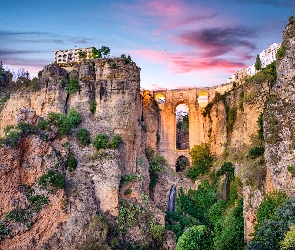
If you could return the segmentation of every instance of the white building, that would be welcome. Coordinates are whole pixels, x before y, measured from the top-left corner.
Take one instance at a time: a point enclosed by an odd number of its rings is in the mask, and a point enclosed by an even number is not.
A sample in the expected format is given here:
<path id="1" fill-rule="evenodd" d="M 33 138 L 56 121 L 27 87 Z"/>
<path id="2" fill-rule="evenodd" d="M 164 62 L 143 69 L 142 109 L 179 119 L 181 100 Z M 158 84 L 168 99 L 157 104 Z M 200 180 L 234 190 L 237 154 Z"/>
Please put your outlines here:
<path id="1" fill-rule="evenodd" d="M 262 68 L 264 68 L 271 63 L 276 60 L 276 54 L 279 49 L 281 45 L 281 43 L 272 43 L 268 48 L 262 51 L 259 55 L 259 57 L 261 61 Z M 231 83 L 232 82 L 236 82 L 238 83 L 247 76 L 252 76 L 256 74 L 257 72 L 255 68 L 255 63 L 254 63 L 245 69 L 237 71 L 232 77 L 227 79 L 227 84 Z"/>
<path id="2" fill-rule="evenodd" d="M 257 72 L 255 68 L 255 64 L 253 64 L 246 69 L 247 71 L 247 75 L 252 76 L 256 74 Z"/>
<path id="3" fill-rule="evenodd" d="M 70 66 L 74 64 L 75 63 L 79 63 L 81 62 L 83 58 L 80 57 L 79 53 L 85 53 L 86 57 L 84 58 L 87 59 L 93 58 L 92 53 L 92 47 L 88 48 L 77 48 L 75 47 L 74 49 L 64 50 L 54 51 L 54 61 L 58 64 L 62 66 Z"/>
<path id="4" fill-rule="evenodd" d="M 276 54 L 281 45 L 281 43 L 272 43 L 268 48 L 262 51 L 259 55 L 262 64 L 262 68 L 264 68 L 268 65 L 272 63 L 272 62 L 276 60 Z"/>

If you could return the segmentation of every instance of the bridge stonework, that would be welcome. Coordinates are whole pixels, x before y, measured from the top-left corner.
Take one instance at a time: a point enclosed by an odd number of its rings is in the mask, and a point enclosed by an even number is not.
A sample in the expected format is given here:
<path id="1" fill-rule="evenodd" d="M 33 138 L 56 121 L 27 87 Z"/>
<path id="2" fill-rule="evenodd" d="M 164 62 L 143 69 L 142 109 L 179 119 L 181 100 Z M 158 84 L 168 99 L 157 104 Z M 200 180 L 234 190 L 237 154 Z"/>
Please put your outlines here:
<path id="1" fill-rule="evenodd" d="M 207 92 L 209 102 L 213 100 L 217 88 L 194 88 L 192 89 L 187 89 L 161 90 L 151 91 L 150 93 L 156 101 L 158 96 L 165 96 L 165 102 L 160 104 L 159 102 L 160 114 L 160 118 L 158 132 L 161 138 L 158 144 L 159 154 L 166 158 L 170 167 L 175 170 L 178 157 L 183 156 L 187 157 L 191 164 L 191 158 L 189 153 L 193 146 L 209 140 L 207 132 L 205 119 L 202 114 L 204 107 L 198 103 L 198 94 L 201 92 Z M 189 116 L 189 148 L 186 150 L 180 150 L 176 149 L 176 116 L 175 112 L 176 108 L 179 104 L 185 104 L 189 109 L 188 118 Z"/>

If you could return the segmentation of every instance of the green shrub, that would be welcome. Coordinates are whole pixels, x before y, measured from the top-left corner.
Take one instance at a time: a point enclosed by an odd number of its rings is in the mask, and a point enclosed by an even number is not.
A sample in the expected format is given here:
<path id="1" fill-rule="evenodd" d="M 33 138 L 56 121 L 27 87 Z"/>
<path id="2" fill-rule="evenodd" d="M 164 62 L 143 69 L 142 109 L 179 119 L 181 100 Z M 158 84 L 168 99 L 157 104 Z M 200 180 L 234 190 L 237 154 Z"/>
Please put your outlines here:
<path id="1" fill-rule="evenodd" d="M 265 114 L 261 113 L 260 114 L 257 121 L 258 127 L 259 127 L 258 132 L 258 136 L 261 141 L 264 141 L 264 129 L 263 127 L 264 115 Z"/>
<path id="2" fill-rule="evenodd" d="M 277 59 L 280 59 L 284 57 L 286 53 L 286 49 L 285 45 L 281 45 L 281 46 L 278 50 L 276 54 Z"/>
<path id="3" fill-rule="evenodd" d="M 131 194 L 132 192 L 132 190 L 130 189 L 128 189 L 124 191 L 124 195 L 127 196 Z"/>
<path id="4" fill-rule="evenodd" d="M 69 114 L 67 116 L 70 126 L 70 128 L 75 128 L 82 122 L 82 118 L 79 112 L 78 113 L 75 109 L 71 108 Z"/>
<path id="5" fill-rule="evenodd" d="M 70 153 L 67 160 L 66 164 L 67 168 L 68 171 L 71 172 L 76 169 L 78 163 L 76 159 L 72 153 Z"/>
<path id="6" fill-rule="evenodd" d="M 101 149 L 106 149 L 108 145 L 108 136 L 105 134 L 98 134 L 95 138 L 93 142 L 94 147 L 98 150 Z"/>
<path id="7" fill-rule="evenodd" d="M 264 199 L 260 205 L 257 211 L 257 221 L 259 226 L 263 221 L 267 220 L 271 220 L 275 218 L 276 216 L 275 210 L 280 207 L 282 206 L 283 202 L 287 200 L 287 196 L 283 193 L 279 191 L 274 191 L 276 192 L 269 193 Z"/>
<path id="8" fill-rule="evenodd" d="M 140 174 L 124 174 L 124 176 L 122 176 L 121 180 L 121 184 L 125 184 L 124 185 L 134 180 L 135 178 L 137 181 L 141 181 L 142 179 L 142 175 Z"/>
<path id="9" fill-rule="evenodd" d="M 30 81 L 30 85 L 29 83 L 31 89 L 36 90 L 38 87 L 39 79 L 36 77 L 35 77 Z"/>
<path id="10" fill-rule="evenodd" d="M 187 229 L 180 237 L 178 241 L 175 249 L 177 250 L 202 249 L 213 249 L 213 239 L 212 234 L 209 228 L 203 225 L 199 225 L 201 226 L 194 226 Z M 231 248 L 234 249 L 236 248 Z"/>
<path id="11" fill-rule="evenodd" d="M 50 131 L 51 129 L 50 130 L 50 126 L 48 122 L 48 121 L 43 118 L 41 118 L 37 126 L 39 126 L 37 127 L 43 130 L 47 130 Z"/>
<path id="12" fill-rule="evenodd" d="M 92 100 L 90 103 L 90 108 L 89 109 L 92 114 L 94 114 L 96 110 L 97 104 L 96 100 Z"/>
<path id="13" fill-rule="evenodd" d="M 122 136 L 116 135 L 112 137 L 112 141 L 108 144 L 108 148 L 114 149 L 118 148 L 121 143 L 123 143 L 123 141 L 121 137 Z"/>
<path id="14" fill-rule="evenodd" d="M 43 194 L 41 195 L 36 195 L 32 196 L 34 195 L 28 197 L 29 203 L 30 201 L 31 209 L 35 212 L 39 212 L 42 208 L 43 207 L 49 203 L 49 199 Z"/>
<path id="15" fill-rule="evenodd" d="M 14 147 L 18 145 L 19 144 L 20 136 L 19 132 L 15 130 L 10 130 L 10 131 L 2 141 L 2 144 L 4 144 L 10 147 Z"/>
<path id="16" fill-rule="evenodd" d="M 199 224 L 199 221 L 195 218 L 189 215 L 183 215 L 183 213 L 181 212 L 167 212 L 166 215 L 166 229 L 169 230 L 173 231 L 176 235 L 177 238 L 179 238 L 187 228 L 191 227 L 197 224 Z"/>
<path id="17" fill-rule="evenodd" d="M 161 245 L 163 239 L 163 235 L 165 227 L 160 225 L 157 225 L 156 220 L 154 217 L 150 223 L 150 229 L 149 229 L 153 239 L 158 245 Z"/>
<path id="18" fill-rule="evenodd" d="M 31 133 L 36 134 L 40 133 L 39 132 L 39 130 L 37 126 L 31 125 L 23 121 L 18 123 L 17 127 L 20 131 L 20 133 L 26 135 Z"/>
<path id="19" fill-rule="evenodd" d="M 32 215 L 25 209 L 18 208 L 10 211 L 6 214 L 5 219 L 7 221 L 24 222 L 29 221 L 31 219 Z"/>
<path id="20" fill-rule="evenodd" d="M 72 128 L 75 128 L 81 123 L 82 119 L 82 118 L 79 112 L 78 112 L 74 109 L 70 109 L 70 111 L 68 115 L 63 114 L 59 113 L 50 112 L 48 116 L 49 122 L 51 124 L 57 126 L 59 135 L 65 135 L 69 133 Z"/>
<path id="21" fill-rule="evenodd" d="M 91 141 L 90 139 L 90 135 L 87 129 L 84 128 L 80 129 L 77 133 L 77 138 L 79 142 L 83 145 L 89 145 Z"/>
<path id="22" fill-rule="evenodd" d="M 58 129 L 58 134 L 62 136 L 63 135 L 65 135 L 69 133 L 71 128 L 68 120 L 66 115 L 58 113 L 50 112 L 48 115 L 49 123 L 56 126 Z"/>
<path id="23" fill-rule="evenodd" d="M 120 243 L 118 239 L 114 238 L 112 238 L 109 243 L 112 249 L 119 249 L 120 247 Z"/>
<path id="24" fill-rule="evenodd" d="M 285 233 L 284 238 L 280 243 L 281 248 L 279 249 L 284 250 L 291 250 L 295 249 L 295 225 L 291 225 L 289 230 Z"/>
<path id="25" fill-rule="evenodd" d="M 218 250 L 239 249 L 243 250 L 245 245 L 244 240 L 244 229 L 243 206 L 243 202 L 241 198 L 237 203 L 236 207 L 232 208 L 224 218 L 220 224 L 219 228 L 215 228 L 214 245 L 214 249 Z"/>
<path id="26" fill-rule="evenodd" d="M 12 130 L 16 128 L 12 125 L 9 125 L 4 128 L 5 135 L 6 135 Z"/>
<path id="27" fill-rule="evenodd" d="M 38 183 L 41 189 L 46 189 L 50 191 L 54 189 L 61 189 L 65 187 L 65 177 L 59 172 L 55 172 L 51 170 L 48 170 L 46 174 L 45 172 L 41 177 L 38 178 Z"/>
<path id="28" fill-rule="evenodd" d="M 113 68 L 117 67 L 116 66 L 116 63 L 112 61 L 110 63 L 110 67 Z"/>
<path id="29" fill-rule="evenodd" d="M 217 172 L 216 175 L 217 179 L 218 178 L 222 175 L 226 173 L 228 173 L 230 181 L 231 180 L 235 179 L 234 178 L 234 173 L 235 169 L 232 163 L 230 162 L 225 162 Z"/>
<path id="30" fill-rule="evenodd" d="M 248 83 L 253 83 L 260 84 L 265 82 L 269 82 L 271 88 L 273 84 L 274 84 L 277 78 L 276 65 L 276 61 L 275 61 L 268 65 L 260 71 L 245 81 Z"/>
<path id="31" fill-rule="evenodd" d="M 251 148 L 249 151 L 248 155 L 251 159 L 255 159 L 260 156 L 264 154 L 265 149 L 264 146 L 256 146 L 258 147 Z"/>
<path id="32" fill-rule="evenodd" d="M 227 128 L 229 132 L 232 132 L 233 131 L 233 127 L 237 117 L 237 109 L 238 108 L 235 107 L 227 109 Z"/>
<path id="33" fill-rule="evenodd" d="M 203 143 L 200 144 L 202 145 L 195 145 L 192 149 L 190 153 L 192 160 L 192 165 L 186 172 L 186 176 L 194 181 L 197 179 L 200 174 L 205 174 L 209 169 L 212 164 L 213 160 L 213 158 L 211 154 L 209 144 Z"/>
<path id="34" fill-rule="evenodd" d="M 263 210 L 265 210 L 266 206 L 269 205 L 272 207 L 266 211 L 266 216 L 262 219 L 260 218 L 259 224 L 255 226 L 255 231 L 253 240 L 248 244 L 247 249 L 255 250 L 259 248 L 260 249 L 280 249 L 280 245 L 284 240 L 289 229 L 289 226 L 295 224 L 295 211 L 294 207 L 295 197 L 288 198 L 281 193 L 275 192 L 270 194 L 265 198 L 261 204 L 263 204 Z M 261 206 L 260 204 L 259 210 L 261 210 Z M 290 239 L 290 243 L 293 241 Z"/>
<path id="35" fill-rule="evenodd" d="M 7 235 L 9 234 L 9 229 L 5 228 L 5 225 L 1 223 L 0 224 L 0 241 Z"/>
<path id="36" fill-rule="evenodd" d="M 158 155 L 156 155 L 154 150 L 150 147 L 149 147 L 145 149 L 145 153 L 147 158 L 149 162 L 149 166 L 150 184 L 150 189 L 153 189 L 158 181 L 159 177 L 159 173 L 163 170 L 163 166 L 168 164 L 167 163 L 166 159 L 162 156 Z"/>
<path id="37" fill-rule="evenodd" d="M 68 93 L 71 94 L 77 92 L 79 89 L 80 91 L 80 86 L 78 81 L 78 77 L 76 76 L 75 76 L 71 78 L 68 85 Z"/>
<path id="38" fill-rule="evenodd" d="M 219 200 L 210 207 L 208 215 L 209 217 L 210 223 L 214 226 L 218 225 L 219 222 L 222 218 L 223 213 L 225 212 L 226 206 L 226 202 L 223 200 Z"/>

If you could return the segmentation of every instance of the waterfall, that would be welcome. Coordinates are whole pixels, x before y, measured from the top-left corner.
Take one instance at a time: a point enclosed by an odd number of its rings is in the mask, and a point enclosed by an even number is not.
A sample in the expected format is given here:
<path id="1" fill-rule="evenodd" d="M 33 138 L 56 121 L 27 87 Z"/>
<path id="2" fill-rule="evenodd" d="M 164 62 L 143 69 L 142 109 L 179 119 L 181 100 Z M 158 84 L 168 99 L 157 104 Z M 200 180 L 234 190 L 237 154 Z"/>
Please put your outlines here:
<path id="1" fill-rule="evenodd" d="M 174 212 L 175 210 L 175 200 L 176 188 L 176 184 L 175 184 L 173 185 L 172 186 L 170 192 L 169 198 L 168 211 L 170 212 Z"/>
<path id="2" fill-rule="evenodd" d="M 229 176 L 227 172 L 226 171 L 226 175 L 224 181 L 222 194 L 222 198 L 225 202 L 226 201 L 228 200 L 229 188 Z"/>

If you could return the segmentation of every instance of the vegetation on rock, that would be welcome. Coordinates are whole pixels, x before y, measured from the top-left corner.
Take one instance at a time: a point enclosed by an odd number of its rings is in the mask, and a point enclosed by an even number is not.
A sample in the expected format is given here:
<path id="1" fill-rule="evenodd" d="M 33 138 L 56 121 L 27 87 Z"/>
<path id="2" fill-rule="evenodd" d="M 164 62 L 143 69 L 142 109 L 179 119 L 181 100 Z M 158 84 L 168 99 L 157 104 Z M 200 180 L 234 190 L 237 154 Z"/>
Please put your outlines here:
<path id="1" fill-rule="evenodd" d="M 83 145 L 89 145 L 91 142 L 90 138 L 90 134 L 88 130 L 84 128 L 80 129 L 77 133 L 77 138 L 79 142 Z"/>
<path id="2" fill-rule="evenodd" d="M 45 172 L 41 177 L 38 178 L 38 183 L 41 189 L 46 189 L 50 191 L 54 190 L 55 189 L 61 189 L 65 187 L 65 177 L 60 172 L 56 171 L 56 172 L 52 170 L 48 170 L 46 174 Z"/>
<path id="3" fill-rule="evenodd" d="M 68 85 L 68 93 L 71 94 L 76 92 L 80 90 L 80 86 L 78 81 L 78 77 L 76 76 L 75 76 L 71 78 Z"/>
<path id="4" fill-rule="evenodd" d="M 207 173 L 212 164 L 213 160 L 213 156 L 211 154 L 209 144 L 203 143 L 199 144 L 201 145 L 196 145 L 192 148 L 190 153 L 192 160 L 192 165 L 186 172 L 186 176 L 194 181 L 198 178 L 199 175 Z"/>
<path id="5" fill-rule="evenodd" d="M 150 184 L 149 186 L 151 191 L 154 188 L 159 179 L 159 173 L 163 170 L 163 166 L 167 165 L 167 161 L 164 157 L 157 154 L 156 153 L 151 147 L 147 147 L 145 151 L 147 159 L 148 159 L 149 163 L 149 166 Z"/>
<path id="6" fill-rule="evenodd" d="M 189 190 L 186 195 L 180 187 L 176 203 L 176 212 L 166 214 L 166 229 L 174 231 L 178 239 L 177 245 L 177 249 L 217 249 L 221 250 L 234 249 L 244 249 L 244 231 L 243 208 L 243 202 L 239 194 L 238 190 L 241 185 L 239 179 L 234 176 L 234 169 L 232 163 L 226 161 L 213 177 L 211 175 L 211 181 L 203 180 L 196 190 Z M 230 184 L 229 199 L 225 201 L 222 198 L 221 192 L 224 190 L 219 188 L 222 184 L 220 176 L 227 173 L 230 177 L 229 180 Z M 208 242 L 205 242 L 203 237 L 197 236 L 201 233 L 195 228 L 201 224 L 207 235 Z M 188 248 L 192 244 L 193 248 Z M 209 245 L 206 247 L 201 244 Z"/>
<path id="7" fill-rule="evenodd" d="M 68 115 L 63 114 L 59 113 L 50 112 L 48 116 L 49 122 L 51 125 L 55 125 L 58 129 L 58 134 L 61 136 L 65 135 L 70 133 L 71 129 L 75 128 L 82 122 L 82 118 L 79 112 L 78 112 L 74 109 L 70 109 L 70 111 Z"/>

